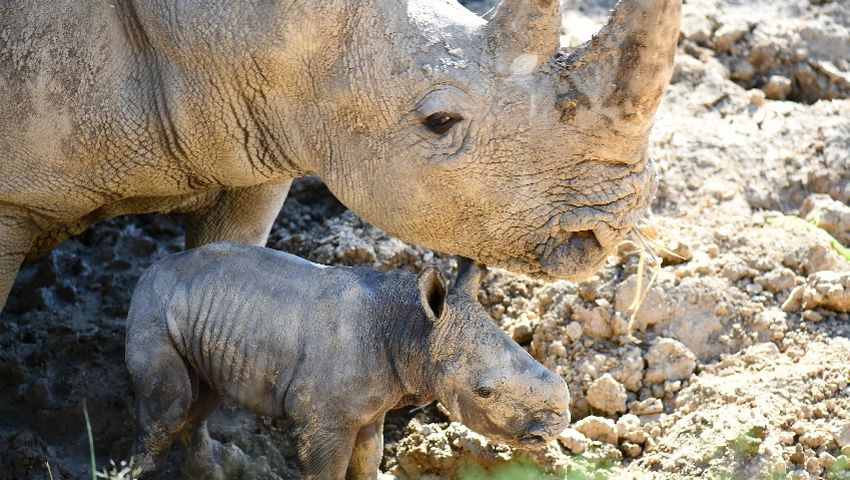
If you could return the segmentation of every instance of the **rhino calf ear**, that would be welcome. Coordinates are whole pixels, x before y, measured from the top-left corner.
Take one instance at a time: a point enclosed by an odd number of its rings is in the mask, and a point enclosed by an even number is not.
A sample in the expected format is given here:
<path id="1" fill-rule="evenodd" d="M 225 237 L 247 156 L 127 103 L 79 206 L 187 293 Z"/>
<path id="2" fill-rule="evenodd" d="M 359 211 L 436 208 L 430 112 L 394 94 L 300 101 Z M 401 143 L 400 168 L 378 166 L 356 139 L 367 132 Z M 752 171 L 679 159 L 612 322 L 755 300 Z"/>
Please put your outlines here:
<path id="1" fill-rule="evenodd" d="M 421 305 L 429 319 L 435 321 L 441 317 L 444 311 L 447 293 L 446 283 L 439 271 L 432 267 L 427 267 L 418 275 L 418 286 Z"/>

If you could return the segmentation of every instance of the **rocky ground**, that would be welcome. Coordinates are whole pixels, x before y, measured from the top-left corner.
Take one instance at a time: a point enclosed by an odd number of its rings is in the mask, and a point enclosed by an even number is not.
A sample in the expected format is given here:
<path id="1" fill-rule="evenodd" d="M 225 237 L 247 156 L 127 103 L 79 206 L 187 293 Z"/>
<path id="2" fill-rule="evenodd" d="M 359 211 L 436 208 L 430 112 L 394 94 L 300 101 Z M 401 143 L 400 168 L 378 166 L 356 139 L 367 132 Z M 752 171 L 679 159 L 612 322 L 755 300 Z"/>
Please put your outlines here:
<path id="1" fill-rule="evenodd" d="M 850 251 L 850 183 L 850 4 L 845 0 L 688 0 L 684 6 L 683 31 L 674 77 L 658 115 L 650 148 L 661 178 L 653 212 L 641 229 L 653 256 L 637 238 L 622 244 L 598 275 L 579 283 L 543 283 L 495 269 L 488 272 L 478 296 L 499 324 L 537 358 L 566 379 L 572 392 L 574 425 L 544 451 L 530 454 L 491 444 L 450 419 L 439 406 L 393 413 L 387 422 L 384 470 L 399 479 L 671 478 L 754 479 L 850 478 Z M 124 318 L 133 286 L 144 266 L 183 246 L 178 218 L 150 216 L 119 219 L 94 227 L 23 270 L 0 322 L 0 479 L 50 478 L 84 478 L 89 460 L 82 404 L 87 401 L 98 463 L 127 458 L 130 446 L 132 403 L 123 361 Z M 451 257 L 405 244 L 368 225 L 338 203 L 315 178 L 297 182 L 268 244 L 328 264 L 367 264 L 382 269 L 436 264 L 449 272 L 454 266 Z M 224 408 L 211 419 L 212 435 L 224 444 L 223 458 L 232 478 L 298 478 L 283 423 Z M 573 45 L 587 38 L 600 24 L 612 2 L 566 0 L 564 43 Z M 160 478 L 180 478 L 177 446 Z"/>

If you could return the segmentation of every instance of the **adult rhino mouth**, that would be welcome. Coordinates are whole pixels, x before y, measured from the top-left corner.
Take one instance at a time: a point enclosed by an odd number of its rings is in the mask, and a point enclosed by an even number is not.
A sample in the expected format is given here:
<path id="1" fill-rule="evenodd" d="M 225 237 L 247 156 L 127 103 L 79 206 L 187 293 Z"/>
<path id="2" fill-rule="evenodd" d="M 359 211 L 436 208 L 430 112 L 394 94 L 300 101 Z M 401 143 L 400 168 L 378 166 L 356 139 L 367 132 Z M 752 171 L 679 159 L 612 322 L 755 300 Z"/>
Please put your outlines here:
<path id="1" fill-rule="evenodd" d="M 638 193 L 621 199 L 626 205 L 618 211 L 602 213 L 606 218 L 598 218 L 585 222 L 570 222 L 574 217 L 583 215 L 596 216 L 600 212 L 594 207 L 586 207 L 581 213 L 573 211 L 553 222 L 552 232 L 539 258 L 539 267 L 545 276 L 556 279 L 580 280 L 598 271 L 615 246 L 624 239 L 635 223 L 647 213 L 657 188 L 657 181 L 652 162 L 647 160 L 646 166 L 633 181 L 644 185 L 633 190 Z"/>
<path id="2" fill-rule="evenodd" d="M 613 248 L 613 244 L 607 241 L 605 246 L 600 240 L 600 235 L 595 230 L 581 230 L 568 233 L 567 239 L 558 241 L 553 239 L 548 242 L 540 260 L 541 269 L 547 276 L 560 279 L 578 280 L 598 271 Z"/>

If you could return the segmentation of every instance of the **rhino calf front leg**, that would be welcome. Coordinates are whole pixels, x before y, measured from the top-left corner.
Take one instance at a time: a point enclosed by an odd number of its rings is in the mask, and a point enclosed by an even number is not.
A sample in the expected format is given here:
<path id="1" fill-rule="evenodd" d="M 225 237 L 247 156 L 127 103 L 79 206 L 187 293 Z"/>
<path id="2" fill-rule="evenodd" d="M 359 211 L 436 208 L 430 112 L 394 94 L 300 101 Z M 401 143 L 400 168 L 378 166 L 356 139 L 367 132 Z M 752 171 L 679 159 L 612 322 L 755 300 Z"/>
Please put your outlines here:
<path id="1" fill-rule="evenodd" d="M 223 191 L 212 205 L 202 211 L 189 214 L 186 223 L 186 248 L 196 247 L 205 244 L 223 240 L 264 246 L 272 226 L 287 196 L 292 179 L 271 181 L 257 186 Z"/>
<path id="2" fill-rule="evenodd" d="M 291 429 L 291 437 L 297 439 L 297 455 L 304 480 L 344 480 L 351 456 L 357 432 L 353 431 L 326 428 L 324 425 L 317 425 L 315 421 L 309 422 L 295 422 Z"/>
<path id="3" fill-rule="evenodd" d="M 378 476 L 380 465 L 383 455 L 383 427 L 384 419 L 382 415 L 380 419 L 360 429 L 356 438 L 351 458 L 346 475 L 346 480 L 375 480 Z"/>

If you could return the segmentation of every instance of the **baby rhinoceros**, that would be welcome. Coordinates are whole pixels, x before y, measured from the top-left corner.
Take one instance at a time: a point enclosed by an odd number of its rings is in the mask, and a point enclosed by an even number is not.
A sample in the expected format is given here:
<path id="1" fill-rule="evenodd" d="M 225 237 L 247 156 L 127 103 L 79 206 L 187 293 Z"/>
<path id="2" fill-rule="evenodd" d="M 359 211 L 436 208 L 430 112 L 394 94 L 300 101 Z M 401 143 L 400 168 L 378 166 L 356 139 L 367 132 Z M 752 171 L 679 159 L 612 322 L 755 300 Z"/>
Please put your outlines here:
<path id="1" fill-rule="evenodd" d="M 205 419 L 220 400 L 227 400 L 262 415 L 287 418 L 302 472 L 306 479 L 376 478 L 382 456 L 384 413 L 394 408 L 440 400 L 456 418 L 492 440 L 517 446 L 541 447 L 569 424 L 569 393 L 564 381 L 535 360 L 496 326 L 476 300 L 479 272 L 470 262 L 464 263 L 454 287 L 449 292 L 440 273 L 429 267 L 417 275 L 401 270 L 382 273 L 366 268 L 325 267 L 282 252 L 239 244 L 217 243 L 168 257 L 145 271 L 133 295 L 127 327 L 126 360 L 135 390 L 137 428 L 133 452 L 143 472 L 152 470 L 156 459 L 178 437 L 190 453 L 188 461 L 195 477 L 224 478 L 223 470 L 216 462 L 217 449 L 206 431 Z"/>

